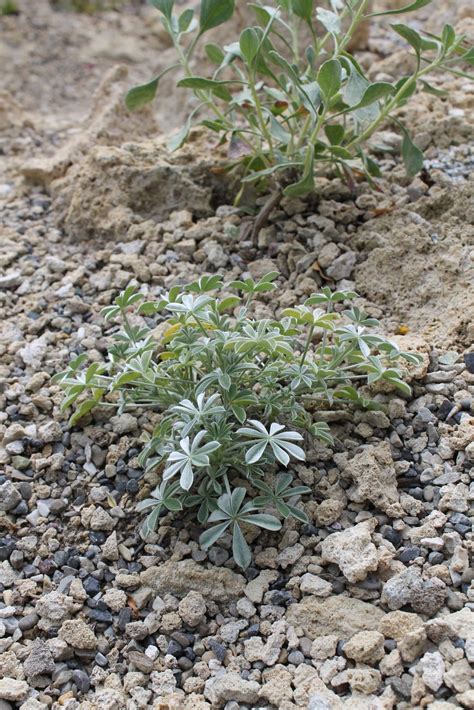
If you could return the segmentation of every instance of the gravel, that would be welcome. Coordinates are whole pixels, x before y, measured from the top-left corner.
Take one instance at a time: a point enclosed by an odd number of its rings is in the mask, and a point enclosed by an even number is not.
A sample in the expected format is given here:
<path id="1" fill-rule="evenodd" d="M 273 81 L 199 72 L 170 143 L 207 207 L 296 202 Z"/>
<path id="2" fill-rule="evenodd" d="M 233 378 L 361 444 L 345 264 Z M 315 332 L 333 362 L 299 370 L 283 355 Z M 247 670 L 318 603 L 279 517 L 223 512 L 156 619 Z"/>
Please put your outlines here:
<path id="1" fill-rule="evenodd" d="M 0 186 L 4 237 L 0 246 L 2 327 L 0 346 L 0 597 L 0 709 L 43 710 L 53 707 L 144 708 L 162 705 L 190 710 L 212 708 L 351 708 L 356 692 L 362 707 L 445 707 L 445 701 L 472 706 L 469 665 L 474 657 L 474 602 L 472 550 L 474 355 L 421 344 L 426 370 L 413 378 L 411 398 L 384 391 L 375 394 L 384 411 L 319 411 L 318 417 L 329 422 L 337 443 L 332 447 L 317 445 L 305 465 L 293 466 L 294 477 L 314 490 L 304 506 L 311 522 L 303 526 L 287 520 L 280 534 L 263 533 L 252 543 L 253 565 L 242 575 L 224 543 L 204 553 L 198 546 L 199 529 L 190 518 L 166 515 L 150 540 L 141 538 L 135 506 L 156 482 L 138 464 L 143 432 L 152 432 L 157 420 L 154 412 L 114 415 L 100 411 L 71 430 L 61 406 L 61 393 L 51 379 L 74 356 L 87 351 L 93 361 L 102 361 L 112 334 L 98 312 L 131 282 L 149 298 L 203 273 L 224 269 L 228 281 L 278 268 L 283 275 L 275 299 L 261 298 L 260 312 L 268 316 L 325 285 L 353 288 L 354 273 L 373 245 L 357 247 L 358 226 L 373 220 L 374 196 L 363 189 L 354 201 L 340 182 L 323 186 L 320 203 L 311 213 L 297 201 L 283 203 L 260 236 L 261 250 L 236 240 L 243 216 L 233 208 L 219 208 L 216 215 L 199 221 L 181 212 L 151 229 L 137 224 L 135 238 L 121 243 L 71 242 L 64 236 L 47 194 Z M 468 175 L 469 160 L 460 161 L 460 150 L 439 152 L 426 167 L 450 173 L 457 184 Z M 424 183 L 405 188 L 403 181 L 384 184 L 401 206 L 431 199 Z M 357 304 L 374 316 L 384 316 L 381 305 L 361 297 Z"/>

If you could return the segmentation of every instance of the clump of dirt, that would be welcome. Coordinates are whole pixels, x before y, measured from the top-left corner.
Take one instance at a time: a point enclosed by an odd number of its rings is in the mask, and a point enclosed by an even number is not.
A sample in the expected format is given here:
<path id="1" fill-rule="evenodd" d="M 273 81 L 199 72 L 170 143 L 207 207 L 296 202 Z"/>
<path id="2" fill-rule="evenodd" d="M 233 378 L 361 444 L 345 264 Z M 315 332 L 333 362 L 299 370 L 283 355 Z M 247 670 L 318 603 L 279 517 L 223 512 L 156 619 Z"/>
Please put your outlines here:
<path id="1" fill-rule="evenodd" d="M 451 184 L 434 190 L 414 204 L 372 221 L 360 228 L 351 241 L 351 246 L 365 253 L 367 259 L 355 269 L 356 289 L 368 299 L 380 306 L 390 331 L 409 322 L 411 331 L 420 334 L 434 344 L 441 346 L 448 344 L 468 346 L 473 338 L 472 315 L 474 311 L 474 275 L 472 259 L 472 247 L 474 240 L 473 186 L 471 181 L 454 189 Z"/>
<path id="2" fill-rule="evenodd" d="M 126 239 L 128 232 L 134 225 L 150 221 L 156 225 L 168 218 L 172 212 L 184 209 L 190 210 L 197 219 L 212 215 L 211 167 L 216 163 L 210 148 L 205 156 L 199 156 L 193 144 L 182 152 L 180 159 L 172 161 L 161 138 L 137 143 L 128 143 L 120 147 L 106 146 L 94 146 L 85 159 L 63 179 L 54 183 L 52 193 L 57 195 L 56 208 L 60 213 L 59 218 L 69 237 L 76 239 L 99 238 Z"/>

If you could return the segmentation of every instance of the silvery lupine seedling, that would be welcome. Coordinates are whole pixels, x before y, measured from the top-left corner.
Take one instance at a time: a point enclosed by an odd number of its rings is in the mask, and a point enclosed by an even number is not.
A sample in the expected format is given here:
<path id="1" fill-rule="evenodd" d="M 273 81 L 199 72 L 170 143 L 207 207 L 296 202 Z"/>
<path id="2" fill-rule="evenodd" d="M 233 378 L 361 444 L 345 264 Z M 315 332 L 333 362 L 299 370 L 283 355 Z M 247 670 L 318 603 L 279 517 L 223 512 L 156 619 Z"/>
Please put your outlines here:
<path id="1" fill-rule="evenodd" d="M 195 76 L 192 66 L 193 53 L 210 30 L 232 19 L 235 0 L 201 0 L 198 18 L 190 8 L 178 14 L 173 0 L 150 0 L 158 11 L 176 50 L 177 61 L 148 83 L 131 89 L 125 101 L 131 110 L 154 99 L 161 78 L 170 71 L 178 71 L 177 86 L 195 93 L 196 104 L 182 129 L 169 143 L 170 150 L 176 150 L 186 142 L 192 125 L 198 121 L 220 137 L 220 143 L 228 145 L 229 169 L 236 168 L 243 184 L 254 182 L 259 188 L 290 196 L 303 197 L 313 192 L 318 168 L 331 168 L 353 185 L 361 173 L 370 181 L 380 174 L 378 166 L 364 149 L 367 139 L 389 118 L 403 134 L 402 154 L 408 174 L 413 177 L 423 167 L 423 154 L 410 138 L 409 129 L 393 114 L 420 89 L 437 94 L 443 93 L 429 84 L 426 76 L 437 69 L 469 77 L 455 65 L 474 65 L 474 50 L 466 47 L 464 37 L 458 36 L 449 24 L 444 27 L 440 37 L 397 23 L 391 27 L 408 45 L 415 60 L 413 72 L 391 83 L 386 81 L 371 82 L 360 65 L 347 49 L 360 23 L 374 16 L 393 16 L 414 11 L 429 5 L 433 0 L 417 0 L 400 9 L 376 13 L 367 13 L 368 0 L 330 0 L 330 10 L 316 6 L 315 0 L 278 0 L 273 4 L 249 3 L 255 14 L 255 25 L 245 28 L 235 42 L 222 47 L 210 42 L 204 46 L 214 70 L 207 76 Z M 300 42 L 300 25 L 305 25 L 310 41 Z"/>
<path id="2" fill-rule="evenodd" d="M 308 521 L 298 499 L 312 491 L 305 486 L 294 486 L 290 463 L 305 460 L 305 436 L 332 442 L 327 424 L 313 420 L 315 406 L 344 402 L 367 407 L 372 403 L 360 395 L 356 384 L 383 381 L 409 395 L 410 389 L 395 366 L 399 359 L 418 363 L 418 355 L 401 352 L 397 346 L 372 330 L 378 323 L 355 307 L 334 311 L 334 306 L 355 297 L 355 292 L 331 291 L 327 287 L 295 307 L 284 310 L 278 319 L 252 319 L 249 309 L 255 296 L 275 289 L 276 271 L 256 282 L 251 279 L 230 283 L 222 299 L 212 293 L 223 286 L 220 275 L 205 276 L 185 287 L 176 286 L 155 301 L 143 302 L 143 295 L 130 286 L 102 313 L 108 322 L 122 321 L 106 363 L 95 362 L 86 368 L 87 353 L 76 358 L 65 371 L 55 377 L 67 394 L 62 407 L 78 406 L 70 421 L 72 425 L 98 405 L 115 408 L 120 412 L 143 408 L 160 412 L 161 420 L 140 455 L 141 464 L 149 471 L 159 472 L 161 482 L 149 498 L 141 501 L 137 509 L 149 512 L 142 530 L 145 536 L 155 528 L 162 513 L 193 509 L 200 524 L 207 527 L 199 540 L 205 549 L 230 532 L 235 563 L 244 568 L 250 563 L 250 551 L 243 532 L 248 525 L 275 531 L 281 528 L 281 517 Z M 158 344 L 145 322 L 155 325 L 157 317 L 165 321 L 165 333 Z M 142 325 L 133 325 L 129 315 L 133 306 L 142 317 Z M 242 296 L 229 295 L 229 288 L 236 289 Z"/>

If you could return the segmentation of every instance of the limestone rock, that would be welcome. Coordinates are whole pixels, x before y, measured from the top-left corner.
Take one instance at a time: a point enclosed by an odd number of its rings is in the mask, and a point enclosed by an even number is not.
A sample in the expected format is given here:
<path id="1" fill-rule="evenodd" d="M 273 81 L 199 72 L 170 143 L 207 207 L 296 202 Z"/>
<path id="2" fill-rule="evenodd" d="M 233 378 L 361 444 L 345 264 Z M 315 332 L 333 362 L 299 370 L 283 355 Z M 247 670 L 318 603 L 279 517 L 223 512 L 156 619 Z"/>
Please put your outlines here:
<path id="1" fill-rule="evenodd" d="M 376 445 L 367 447 L 353 458 L 347 461 L 344 467 L 344 473 L 350 475 L 355 483 L 355 489 L 349 489 L 348 494 L 350 498 L 359 501 L 369 500 L 377 509 L 382 511 L 391 517 L 403 517 L 405 513 L 399 501 L 399 495 L 396 482 L 396 473 L 390 450 L 390 445 L 386 442 L 382 442 Z"/>
<path id="2" fill-rule="evenodd" d="M 376 547 L 371 540 L 371 534 L 376 526 L 376 520 L 372 519 L 360 523 L 341 532 L 331 534 L 324 539 L 321 545 L 321 551 L 323 560 L 337 564 L 348 581 L 353 583 L 365 579 L 368 573 L 377 569 L 379 560 Z"/>
<path id="3" fill-rule="evenodd" d="M 453 690 L 458 693 L 464 693 L 470 689 L 470 683 L 472 676 L 472 670 L 468 661 L 464 658 L 454 662 L 449 669 L 449 670 L 444 673 L 444 683 Z"/>
<path id="4" fill-rule="evenodd" d="M 72 620 L 68 620 L 63 623 L 59 631 L 59 638 L 65 641 L 76 649 L 93 649 L 97 647 L 97 639 L 91 628 L 81 619 L 76 619 Z"/>
<path id="5" fill-rule="evenodd" d="M 232 700 L 241 703 L 252 705 L 258 702 L 259 696 L 260 686 L 257 682 L 244 680 L 237 672 L 225 672 L 206 681 L 204 691 L 204 695 L 211 703 L 213 707 L 220 708 L 224 706 L 226 702 Z"/>
<path id="6" fill-rule="evenodd" d="M 284 701 L 289 701 L 293 700 L 292 679 L 291 673 L 282 665 L 278 665 L 271 669 L 265 670 L 263 674 L 264 683 L 259 692 L 259 697 L 267 701 L 276 707 L 280 707 Z"/>
<path id="7" fill-rule="evenodd" d="M 380 672 L 374 669 L 364 668 L 354 668 L 345 670 L 339 673 L 332 679 L 331 684 L 334 687 L 345 684 L 349 684 L 351 690 L 369 695 L 377 691 L 381 683 L 381 676 Z"/>
<path id="8" fill-rule="evenodd" d="M 57 591 L 52 591 L 40 597 L 36 604 L 35 611 L 41 618 L 41 627 L 46 629 L 48 626 L 58 626 L 62 621 L 70 616 L 72 612 L 74 604 L 71 598 Z"/>
<path id="9" fill-rule="evenodd" d="M 258 576 L 247 584 L 244 591 L 246 597 L 253 603 L 261 603 L 264 595 L 271 583 L 275 581 L 278 577 L 278 572 L 271 570 L 263 570 Z"/>
<path id="10" fill-rule="evenodd" d="M 322 636 L 318 637 L 313 641 L 310 654 L 313 659 L 322 661 L 332 657 L 336 654 L 336 650 L 338 641 L 338 636 L 333 634 L 333 635 Z"/>
<path id="11" fill-rule="evenodd" d="M 474 611 L 466 607 L 464 609 L 450 614 L 442 619 L 454 635 L 467 641 L 474 642 Z"/>
<path id="12" fill-rule="evenodd" d="M 309 710 L 341 710 L 344 706 L 342 700 L 326 686 L 319 676 L 315 668 L 302 663 L 296 668 L 293 681 L 294 687 L 294 701 L 297 708 L 306 708 Z"/>
<path id="13" fill-rule="evenodd" d="M 91 530 L 96 531 L 111 531 L 115 526 L 116 522 L 104 508 L 98 507 L 93 510 L 90 520 L 90 526 Z"/>
<path id="14" fill-rule="evenodd" d="M 286 635 L 284 631 L 285 622 L 279 621 L 274 626 L 278 627 L 268 637 L 265 644 L 260 637 L 252 637 L 244 641 L 244 655 L 247 660 L 252 663 L 258 661 L 262 661 L 268 667 L 275 665 L 279 658 L 282 647 L 286 640 Z"/>
<path id="15" fill-rule="evenodd" d="M 29 691 L 29 687 L 26 681 L 6 677 L 1 679 L 0 680 L 0 699 L 15 702 L 19 702 L 25 698 Z"/>
<path id="16" fill-rule="evenodd" d="M 381 601 L 390 609 L 395 610 L 409 604 L 415 612 L 433 616 L 443 605 L 447 593 L 445 583 L 435 577 L 428 580 L 423 580 L 419 568 L 411 567 L 396 575 L 387 581 L 383 587 Z"/>
<path id="17" fill-rule="evenodd" d="M 102 547 L 102 554 L 104 558 L 108 560 L 115 561 L 119 559 L 119 553 L 117 541 L 117 536 L 116 531 L 113 531 L 108 537 L 105 541 Z"/>
<path id="18" fill-rule="evenodd" d="M 192 627 L 197 626 L 200 622 L 204 620 L 206 611 L 206 604 L 203 595 L 199 592 L 195 591 L 191 591 L 180 601 L 178 609 L 180 616 L 187 625 Z"/>
<path id="19" fill-rule="evenodd" d="M 422 680 L 428 688 L 434 692 L 438 691 L 443 683 L 443 676 L 445 672 L 445 665 L 443 657 L 439 651 L 436 651 L 431 653 L 427 652 L 420 660 L 417 669 L 421 674 Z"/>
<path id="20" fill-rule="evenodd" d="M 365 631 L 355 634 L 344 646 L 344 652 L 345 656 L 359 663 L 363 663 L 369 665 L 374 665 L 383 658 L 385 654 L 384 645 L 384 638 L 383 634 L 377 631 Z"/>
<path id="21" fill-rule="evenodd" d="M 383 634 L 386 639 L 393 639 L 400 642 L 406 634 L 412 632 L 420 632 L 424 627 L 424 622 L 417 614 L 401 611 L 393 611 L 386 614 L 381 618 L 378 629 Z"/>
<path id="22" fill-rule="evenodd" d="M 328 597 L 332 592 L 332 586 L 330 583 L 318 576 L 310 573 L 306 573 L 301 577 L 300 591 L 306 594 L 312 594 L 318 597 Z"/>
<path id="23" fill-rule="evenodd" d="M 288 622 L 294 626 L 301 626 L 308 637 L 313 640 L 320 636 L 337 635 L 339 639 L 349 639 L 358 632 L 367 630 L 376 631 L 384 612 L 375 606 L 357 599 L 347 597 L 343 595 L 338 595 L 321 600 L 313 596 L 307 597 L 300 602 L 290 606 L 286 618 Z"/>
<path id="24" fill-rule="evenodd" d="M 241 596 L 245 586 L 245 578 L 224 567 L 214 567 L 206 568 L 190 559 L 178 561 L 169 560 L 158 566 L 152 566 L 140 574 L 141 584 L 151 587 L 158 594 L 170 593 L 180 598 L 184 597 L 189 591 L 194 590 L 200 592 L 205 599 L 221 602 Z"/>
<path id="25" fill-rule="evenodd" d="M 106 592 L 103 597 L 104 603 L 113 611 L 118 613 L 121 609 L 125 607 L 127 602 L 127 596 L 125 592 L 121 590 L 114 588 L 109 588 Z"/>

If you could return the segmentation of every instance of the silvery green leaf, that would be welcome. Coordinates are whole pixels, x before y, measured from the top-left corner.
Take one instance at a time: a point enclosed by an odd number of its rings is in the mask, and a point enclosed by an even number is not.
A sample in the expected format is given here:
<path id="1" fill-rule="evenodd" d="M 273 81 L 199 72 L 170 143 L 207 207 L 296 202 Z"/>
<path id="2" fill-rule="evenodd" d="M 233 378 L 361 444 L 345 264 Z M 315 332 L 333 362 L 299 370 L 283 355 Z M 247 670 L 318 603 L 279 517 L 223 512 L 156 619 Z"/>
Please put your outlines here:
<path id="1" fill-rule="evenodd" d="M 328 32 L 336 35 L 340 34 L 342 27 L 341 18 L 335 13 L 323 8 L 318 8 L 316 12 L 317 19 L 318 19 Z"/>
<path id="2" fill-rule="evenodd" d="M 236 522 L 233 527 L 233 540 L 232 544 L 233 556 L 237 565 L 243 569 L 245 569 L 250 565 L 251 559 L 251 553 L 248 545 L 238 524 Z"/>

